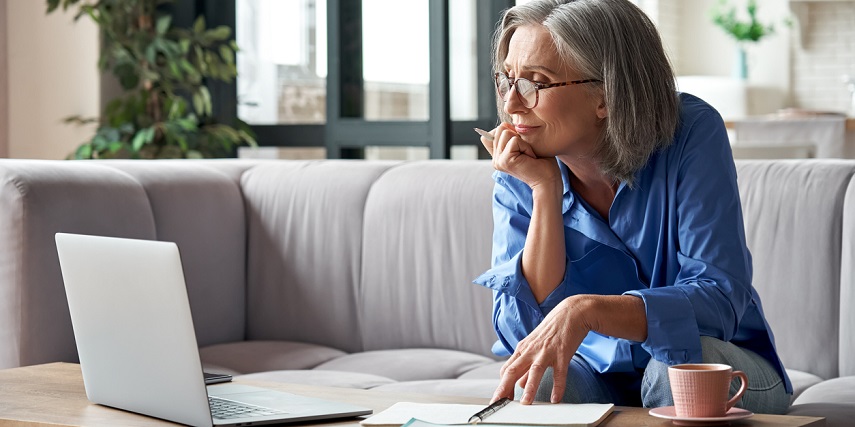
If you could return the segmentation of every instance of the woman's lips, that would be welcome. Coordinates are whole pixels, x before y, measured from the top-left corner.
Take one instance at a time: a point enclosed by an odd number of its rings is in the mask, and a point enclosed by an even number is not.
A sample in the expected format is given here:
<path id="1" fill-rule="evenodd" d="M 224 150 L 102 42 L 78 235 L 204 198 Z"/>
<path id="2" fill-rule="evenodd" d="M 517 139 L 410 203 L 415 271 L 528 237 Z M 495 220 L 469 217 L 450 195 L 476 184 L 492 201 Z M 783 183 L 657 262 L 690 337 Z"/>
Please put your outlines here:
<path id="1" fill-rule="evenodd" d="M 520 135 L 532 132 L 538 128 L 538 126 L 531 126 L 519 124 L 515 125 L 515 131 Z"/>

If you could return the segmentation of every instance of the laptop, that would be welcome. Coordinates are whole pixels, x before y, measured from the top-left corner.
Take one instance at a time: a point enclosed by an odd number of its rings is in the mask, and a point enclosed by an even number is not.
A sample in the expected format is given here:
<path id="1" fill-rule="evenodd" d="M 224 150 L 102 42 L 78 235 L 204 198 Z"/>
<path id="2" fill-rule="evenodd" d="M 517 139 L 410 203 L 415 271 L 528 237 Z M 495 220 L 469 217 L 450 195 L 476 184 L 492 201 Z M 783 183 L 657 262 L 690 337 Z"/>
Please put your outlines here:
<path id="1" fill-rule="evenodd" d="M 92 402 L 157 418 L 195 426 L 242 426 L 350 417 L 372 414 L 372 409 L 250 386 L 231 383 L 207 387 L 203 375 L 178 247 L 175 243 L 59 233 L 55 237 L 87 397 Z"/>

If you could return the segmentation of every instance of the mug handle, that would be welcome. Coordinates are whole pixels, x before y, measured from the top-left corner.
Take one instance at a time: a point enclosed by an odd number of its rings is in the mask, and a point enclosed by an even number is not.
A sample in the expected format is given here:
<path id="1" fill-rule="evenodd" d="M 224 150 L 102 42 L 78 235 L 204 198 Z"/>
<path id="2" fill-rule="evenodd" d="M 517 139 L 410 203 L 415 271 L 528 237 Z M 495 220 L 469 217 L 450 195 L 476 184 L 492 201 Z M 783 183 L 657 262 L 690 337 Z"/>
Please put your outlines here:
<path id="1" fill-rule="evenodd" d="M 747 376 L 744 372 L 740 371 L 733 371 L 731 375 L 731 382 L 734 377 L 739 377 L 741 381 L 741 385 L 739 389 L 735 395 L 726 403 L 726 411 L 729 411 L 741 398 L 746 390 L 748 382 Z"/>

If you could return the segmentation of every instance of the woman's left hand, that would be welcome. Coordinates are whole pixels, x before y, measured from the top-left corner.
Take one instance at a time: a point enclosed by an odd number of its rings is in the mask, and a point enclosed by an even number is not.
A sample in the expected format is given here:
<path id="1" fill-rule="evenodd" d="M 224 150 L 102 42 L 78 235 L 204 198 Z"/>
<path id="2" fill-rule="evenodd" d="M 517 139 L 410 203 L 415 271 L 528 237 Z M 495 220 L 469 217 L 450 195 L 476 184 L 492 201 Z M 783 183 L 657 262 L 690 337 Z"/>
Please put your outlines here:
<path id="1" fill-rule="evenodd" d="M 568 369 L 571 359 L 591 328 L 586 319 L 586 313 L 589 307 L 583 295 L 578 295 L 566 299 L 557 305 L 529 335 L 518 344 L 515 352 L 500 370 L 501 378 L 500 383 L 493 396 L 492 402 L 505 397 L 514 399 L 514 384 L 516 383 L 525 390 L 520 401 L 523 405 L 532 403 L 542 378 L 547 368 L 552 367 L 554 384 L 550 400 L 553 404 L 560 402 L 564 394 Z"/>

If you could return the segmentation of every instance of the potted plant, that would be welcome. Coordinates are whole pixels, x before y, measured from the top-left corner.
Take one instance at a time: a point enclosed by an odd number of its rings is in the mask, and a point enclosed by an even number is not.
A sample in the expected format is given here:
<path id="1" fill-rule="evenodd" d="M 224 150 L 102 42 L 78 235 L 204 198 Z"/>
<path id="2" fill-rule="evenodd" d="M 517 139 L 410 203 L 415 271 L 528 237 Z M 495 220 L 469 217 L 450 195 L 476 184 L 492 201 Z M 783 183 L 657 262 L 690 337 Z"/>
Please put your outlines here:
<path id="1" fill-rule="evenodd" d="M 227 26 L 207 28 L 203 17 L 198 17 L 191 29 L 172 27 L 172 16 L 164 11 L 162 5 L 173 0 L 47 0 L 47 14 L 61 7 L 65 10 L 76 5 L 79 9 L 75 20 L 85 15 L 92 19 L 101 31 L 102 43 L 98 66 L 102 71 L 109 69 L 121 85 L 124 93 L 107 104 L 100 120 L 76 116 L 67 118 L 66 122 L 84 124 L 98 121 L 99 125 L 94 137 L 79 146 L 69 157 L 79 159 L 104 158 L 202 158 L 230 156 L 237 145 L 246 144 L 255 145 L 254 135 L 246 124 L 238 119 L 234 127 L 216 121 L 212 115 L 211 95 L 205 84 L 208 80 L 230 81 L 236 77 L 235 54 L 237 47 Z"/>
<path id="2" fill-rule="evenodd" d="M 720 0 L 716 6 L 712 9 L 711 14 L 713 22 L 737 41 L 737 53 L 736 62 L 734 68 L 734 76 L 742 79 L 746 79 L 748 75 L 747 60 L 745 47 L 747 43 L 755 43 L 766 36 L 774 33 L 774 29 L 773 25 L 764 25 L 759 22 L 757 18 L 757 9 L 756 0 L 748 0 L 746 8 L 749 21 L 742 21 L 737 18 L 737 11 L 735 6 L 730 5 L 728 0 Z"/>

